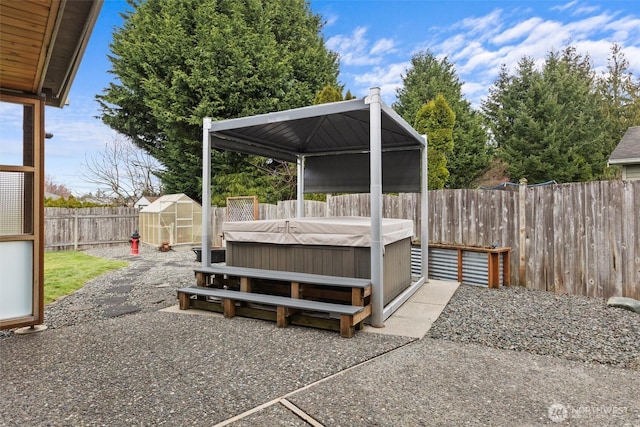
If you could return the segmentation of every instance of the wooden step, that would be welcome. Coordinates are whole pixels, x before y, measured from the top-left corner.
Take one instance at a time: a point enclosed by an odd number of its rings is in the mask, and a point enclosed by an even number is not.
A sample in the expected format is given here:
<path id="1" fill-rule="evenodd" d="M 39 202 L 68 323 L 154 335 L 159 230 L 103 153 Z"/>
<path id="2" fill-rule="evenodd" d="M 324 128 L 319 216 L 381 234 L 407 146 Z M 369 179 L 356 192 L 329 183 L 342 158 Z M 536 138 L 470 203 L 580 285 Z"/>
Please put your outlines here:
<path id="1" fill-rule="evenodd" d="M 321 312 L 340 315 L 340 328 L 342 337 L 352 337 L 354 333 L 354 326 L 362 321 L 371 314 L 371 306 L 357 306 L 331 303 L 287 297 L 221 289 L 215 289 L 200 287 L 185 287 L 177 290 L 181 310 L 189 309 L 192 295 L 218 298 L 223 301 L 223 310 L 225 317 L 231 318 L 235 316 L 235 302 L 246 302 L 274 306 L 277 310 L 276 324 L 280 327 L 287 327 L 287 317 L 292 313 L 287 309 Z"/>

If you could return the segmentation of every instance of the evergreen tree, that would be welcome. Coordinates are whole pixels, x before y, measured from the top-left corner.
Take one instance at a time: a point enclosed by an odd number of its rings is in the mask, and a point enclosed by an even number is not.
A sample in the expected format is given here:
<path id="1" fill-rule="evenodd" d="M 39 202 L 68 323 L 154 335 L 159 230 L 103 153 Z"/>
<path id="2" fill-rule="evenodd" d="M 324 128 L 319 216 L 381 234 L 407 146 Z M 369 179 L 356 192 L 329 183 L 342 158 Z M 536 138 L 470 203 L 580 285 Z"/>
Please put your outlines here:
<path id="1" fill-rule="evenodd" d="M 414 128 L 419 132 L 428 136 L 428 189 L 443 189 L 450 175 L 447 166 L 447 157 L 454 149 L 453 131 L 455 124 L 455 114 L 448 104 L 443 95 L 438 94 L 435 99 L 428 102 L 419 110 L 416 116 Z"/>
<path id="2" fill-rule="evenodd" d="M 451 188 L 468 188 L 473 181 L 485 171 L 489 164 L 490 154 L 487 144 L 487 135 L 482 123 L 482 116 L 476 111 L 472 109 L 470 103 L 463 98 L 462 91 L 462 83 L 456 73 L 453 65 L 445 58 L 439 60 L 429 51 L 416 54 L 412 57 L 411 65 L 403 79 L 403 87 L 397 90 L 397 100 L 393 105 L 393 109 L 409 123 L 413 123 L 418 112 L 428 100 L 433 99 L 439 94 L 443 96 L 455 114 L 456 119 L 453 131 L 453 138 L 455 142 L 453 150 L 447 157 L 447 163 L 450 174 L 447 185 Z"/>
<path id="3" fill-rule="evenodd" d="M 351 90 L 347 90 L 347 91 L 344 97 L 344 100 L 347 100 L 356 99 L 356 96 L 352 95 L 353 94 L 349 91 Z"/>
<path id="4" fill-rule="evenodd" d="M 548 54 L 541 71 L 536 70 L 534 59 L 525 57 L 520 60 L 514 74 L 510 76 L 504 67 L 490 91 L 489 96 L 482 106 L 501 158 L 507 165 L 506 171 L 512 181 L 525 177 L 532 183 L 554 180 L 558 182 L 585 181 L 602 177 L 606 162 L 605 149 L 606 131 L 595 88 L 594 74 L 589 57 L 578 54 L 570 45 L 560 53 L 552 52 Z"/>
<path id="5" fill-rule="evenodd" d="M 336 84 L 338 71 L 337 55 L 326 48 L 321 33 L 321 17 L 312 13 L 305 0 L 244 1 L 224 0 L 128 0 L 133 10 L 124 14 L 124 25 L 115 31 L 109 58 L 115 79 L 97 98 L 101 105 L 101 118 L 106 124 L 126 136 L 161 162 L 166 169 L 161 176 L 165 192 L 183 192 L 196 199 L 200 199 L 202 162 L 202 118 L 208 116 L 215 120 L 240 117 L 311 105 L 318 90 L 329 84 Z M 256 191 L 262 201 L 270 200 L 289 190 L 281 185 L 278 174 L 286 165 L 263 162 L 259 168 L 251 157 L 230 153 L 215 152 L 212 166 L 214 176 L 212 194 L 235 194 Z M 265 169 L 275 174 L 264 174 Z"/>
<path id="6" fill-rule="evenodd" d="M 640 125 L 640 80 L 634 80 L 633 75 L 629 70 L 629 63 L 618 43 L 611 46 L 611 54 L 608 59 L 607 72 L 602 73 L 597 84 L 599 95 L 601 99 L 605 123 L 609 125 L 608 130 L 608 136 L 605 142 L 605 154 L 611 154 L 628 128 Z M 620 174 L 620 167 L 605 168 L 605 178 L 616 177 Z"/>
<path id="7" fill-rule="evenodd" d="M 338 102 L 343 100 L 341 89 L 335 86 L 331 85 L 326 85 L 316 96 L 313 104 L 321 104 L 334 102 Z"/>

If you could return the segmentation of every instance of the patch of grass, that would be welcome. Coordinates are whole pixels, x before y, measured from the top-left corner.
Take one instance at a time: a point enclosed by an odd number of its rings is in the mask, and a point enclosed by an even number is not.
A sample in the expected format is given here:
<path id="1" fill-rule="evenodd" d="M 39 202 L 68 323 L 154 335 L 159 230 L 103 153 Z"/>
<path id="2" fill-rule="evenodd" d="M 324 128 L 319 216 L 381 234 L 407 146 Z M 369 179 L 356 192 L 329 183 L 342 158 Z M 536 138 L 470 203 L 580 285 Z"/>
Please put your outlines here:
<path id="1" fill-rule="evenodd" d="M 44 259 L 44 296 L 45 304 L 55 301 L 59 297 L 69 294 L 80 288 L 89 280 L 110 271 L 128 266 L 128 262 L 104 259 L 91 256 L 81 252 L 71 251 L 64 251 L 62 252 L 46 252 Z"/>

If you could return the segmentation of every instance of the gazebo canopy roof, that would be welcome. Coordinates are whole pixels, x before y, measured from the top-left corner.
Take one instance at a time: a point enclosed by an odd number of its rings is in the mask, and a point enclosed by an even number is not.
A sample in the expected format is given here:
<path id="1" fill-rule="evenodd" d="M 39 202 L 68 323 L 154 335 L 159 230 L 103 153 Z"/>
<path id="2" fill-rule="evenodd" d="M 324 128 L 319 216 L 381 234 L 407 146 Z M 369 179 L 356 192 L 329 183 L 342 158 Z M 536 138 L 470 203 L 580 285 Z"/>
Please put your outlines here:
<path id="1" fill-rule="evenodd" d="M 295 162 L 299 156 L 309 156 L 344 153 L 360 153 L 369 152 L 370 142 L 370 113 L 367 98 L 363 98 L 318 105 L 254 116 L 213 122 L 209 132 L 212 148 L 265 156 L 281 160 Z M 382 150 L 387 151 L 420 149 L 425 146 L 424 138 L 420 135 L 403 119 L 389 107 L 382 103 L 381 123 Z"/>

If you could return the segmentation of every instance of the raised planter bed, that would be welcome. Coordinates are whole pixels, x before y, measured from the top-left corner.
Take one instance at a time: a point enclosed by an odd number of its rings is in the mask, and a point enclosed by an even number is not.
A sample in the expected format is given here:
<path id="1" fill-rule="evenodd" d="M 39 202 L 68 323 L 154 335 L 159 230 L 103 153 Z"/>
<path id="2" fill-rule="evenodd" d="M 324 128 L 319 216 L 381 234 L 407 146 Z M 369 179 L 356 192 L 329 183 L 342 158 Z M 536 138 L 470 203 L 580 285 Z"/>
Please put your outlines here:
<path id="1" fill-rule="evenodd" d="M 429 243 L 429 278 L 448 280 L 455 280 L 459 282 L 496 288 L 500 286 L 510 286 L 510 247 L 486 247 L 431 243 Z M 412 252 L 412 269 L 419 269 L 419 248 L 413 247 Z"/>

